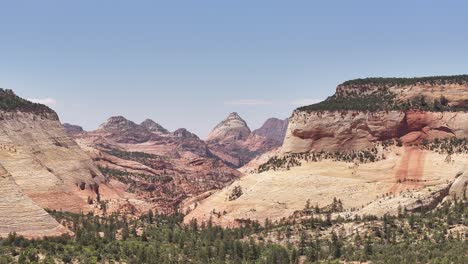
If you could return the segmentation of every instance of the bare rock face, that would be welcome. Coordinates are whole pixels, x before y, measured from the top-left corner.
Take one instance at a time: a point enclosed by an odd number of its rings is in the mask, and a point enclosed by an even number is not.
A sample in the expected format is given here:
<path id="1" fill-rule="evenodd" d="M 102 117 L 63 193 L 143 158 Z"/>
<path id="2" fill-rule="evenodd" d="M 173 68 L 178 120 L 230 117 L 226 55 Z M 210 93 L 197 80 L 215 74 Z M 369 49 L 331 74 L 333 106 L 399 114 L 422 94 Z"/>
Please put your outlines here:
<path id="1" fill-rule="evenodd" d="M 143 121 L 140 125 L 145 128 L 149 131 L 153 133 L 160 134 L 169 134 L 170 132 L 162 126 L 159 124 L 150 119 L 145 119 L 147 120 Z"/>
<path id="2" fill-rule="evenodd" d="M 0 227 L 0 235 L 6 232 L 15 232 L 29 236 L 54 235 L 62 233 L 66 230 L 55 222 L 42 208 L 79 212 L 93 210 L 93 206 L 89 204 L 90 200 L 95 201 L 100 197 L 99 188 L 100 184 L 104 183 L 105 179 L 91 160 L 66 133 L 55 112 L 45 106 L 32 103 L 18 97 L 10 91 L 0 89 L 0 156 L 1 186 L 0 197 L 1 225 L 14 222 L 14 224 Z"/>
<path id="3" fill-rule="evenodd" d="M 106 176 L 113 181 L 118 183 L 125 191 L 133 194 L 135 199 L 143 200 L 162 213 L 171 213 L 177 210 L 179 204 L 186 199 L 197 196 L 203 193 L 222 188 L 241 176 L 239 172 L 227 166 L 210 152 L 206 143 L 197 136 L 189 131 L 182 128 L 170 133 L 164 128 L 153 121 L 147 120 L 140 125 L 120 117 L 115 117 L 110 119 L 97 130 L 77 135 L 76 139 L 92 157 Z"/>
<path id="4" fill-rule="evenodd" d="M 243 166 L 256 157 L 277 147 L 281 146 L 286 132 L 287 124 L 287 120 L 280 120 L 276 118 L 269 118 L 262 127 L 252 132 L 245 121 L 236 113 L 230 113 L 228 117 L 218 124 L 209 135 L 207 139 L 207 143 L 211 152 L 224 161 L 234 167 L 238 168 Z"/>
<path id="5" fill-rule="evenodd" d="M 399 111 L 385 112 L 338 111 L 314 112 L 309 113 L 296 111 L 290 119 L 289 127 L 283 147 L 283 151 L 297 153 L 313 151 L 342 151 L 368 148 L 372 146 L 373 142 L 382 141 L 398 137 L 403 129 L 405 129 L 405 114 Z"/>
<path id="6" fill-rule="evenodd" d="M 42 208 L 26 195 L 22 192 L 21 188 L 17 185 L 12 177 L 4 168 L 0 166 L 0 192 L 1 196 L 0 207 L 0 237 L 6 237 L 10 232 L 15 232 L 24 236 L 29 237 L 55 236 L 64 234 L 69 231 L 61 225 Z"/>

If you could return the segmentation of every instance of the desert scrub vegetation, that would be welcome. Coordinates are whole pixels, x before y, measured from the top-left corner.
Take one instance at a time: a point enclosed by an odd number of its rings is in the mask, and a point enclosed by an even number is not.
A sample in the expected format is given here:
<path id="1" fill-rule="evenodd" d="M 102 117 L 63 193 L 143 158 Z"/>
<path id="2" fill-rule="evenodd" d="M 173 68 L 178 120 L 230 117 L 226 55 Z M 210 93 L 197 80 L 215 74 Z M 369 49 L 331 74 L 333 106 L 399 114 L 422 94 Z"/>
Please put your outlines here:
<path id="1" fill-rule="evenodd" d="M 46 106 L 41 104 L 31 102 L 22 98 L 18 97 L 12 90 L 0 88 L 0 110 L 7 111 L 13 111 L 30 112 L 39 114 L 48 113 L 55 113 L 53 110 Z"/>
<path id="2" fill-rule="evenodd" d="M 130 172 L 122 170 L 107 168 L 109 167 L 97 166 L 101 172 L 107 179 L 112 178 L 116 180 L 126 184 L 128 187 L 127 191 L 134 193 L 141 190 L 145 190 L 150 191 L 154 189 L 152 187 L 142 188 L 141 186 L 143 183 L 148 184 L 166 184 L 172 181 L 172 177 L 165 175 L 160 175 L 156 174 L 150 175 Z"/>
<path id="3" fill-rule="evenodd" d="M 355 163 L 364 163 L 375 162 L 383 159 L 386 157 L 382 154 L 380 154 L 376 147 L 369 149 L 360 151 L 342 152 L 327 152 L 323 151 L 319 152 L 290 153 L 289 153 L 281 157 L 277 156 L 271 157 L 267 162 L 263 164 L 258 167 L 258 172 L 260 173 L 265 171 L 274 170 L 280 170 L 284 169 L 288 170 L 293 167 L 301 166 L 303 162 L 318 162 L 324 160 L 329 160 L 346 162 Z"/>
<path id="4" fill-rule="evenodd" d="M 452 76 L 436 76 L 426 77 L 404 78 L 370 78 L 356 79 L 347 81 L 342 84 L 344 86 L 354 86 L 371 85 L 386 86 L 384 87 L 399 86 L 414 85 L 427 83 L 432 85 L 455 84 L 459 84 L 461 85 L 468 84 L 468 75 L 456 75 Z"/>
<path id="5" fill-rule="evenodd" d="M 442 111 L 468 111 L 468 107 L 459 106 L 455 107 L 449 105 L 449 101 L 443 96 L 439 98 L 430 100 L 421 95 L 410 100 L 396 100 L 397 96 L 391 91 L 391 87 L 422 84 L 437 85 L 453 84 L 468 85 L 468 75 L 460 75 L 456 76 L 440 76 L 416 78 L 373 78 L 359 79 L 347 81 L 340 85 L 336 94 L 319 103 L 298 108 L 297 111 L 304 111 L 308 112 L 317 111 L 330 111 L 339 110 L 343 111 L 348 110 L 365 111 L 418 110 L 439 112 Z"/>
<path id="6" fill-rule="evenodd" d="M 238 185 L 234 187 L 231 193 L 228 198 L 229 201 L 233 201 L 238 199 L 238 198 L 242 196 L 243 192 L 242 187 Z"/>
<path id="7" fill-rule="evenodd" d="M 372 112 L 379 111 L 397 111 L 418 110 L 434 112 L 451 111 L 468 111 L 468 107 L 454 107 L 449 105 L 447 99 L 443 96 L 432 101 L 421 95 L 406 101 L 396 100 L 394 95 L 386 89 L 370 95 L 360 95 L 353 92 L 349 93 L 346 97 L 338 96 L 334 95 L 319 103 L 298 108 L 297 111 L 313 112 L 314 111 L 333 111 L 337 110 L 344 111 L 368 111 Z"/>
<path id="8" fill-rule="evenodd" d="M 116 157 L 127 160 L 135 161 L 154 169 L 160 169 L 167 165 L 168 158 L 163 156 L 142 152 L 138 152 L 124 151 L 116 149 L 110 148 L 100 145 L 99 146 L 103 152 Z"/>
<path id="9" fill-rule="evenodd" d="M 468 154 L 468 138 L 462 138 L 452 137 L 450 138 L 439 139 L 437 138 L 432 141 L 424 140 L 420 146 L 424 149 L 437 152 L 441 154 Z"/>

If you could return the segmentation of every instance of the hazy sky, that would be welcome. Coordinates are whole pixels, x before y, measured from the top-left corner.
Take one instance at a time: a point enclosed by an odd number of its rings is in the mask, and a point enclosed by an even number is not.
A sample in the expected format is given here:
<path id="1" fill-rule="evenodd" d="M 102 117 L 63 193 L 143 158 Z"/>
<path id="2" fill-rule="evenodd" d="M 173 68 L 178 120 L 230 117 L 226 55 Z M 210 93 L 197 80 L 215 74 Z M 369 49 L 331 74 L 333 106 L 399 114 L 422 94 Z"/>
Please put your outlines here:
<path id="1" fill-rule="evenodd" d="M 305 104 L 332 94 L 337 84 L 349 79 L 372 76 L 418 76 L 468 73 L 468 1 L 431 0 L 379 1 L 374 0 L 312 1 L 237 0 L 157 1 L 80 0 L 76 1 L 28 1 L 0 1 L 0 87 L 14 89 L 21 97 L 43 99 L 58 112 L 62 121 L 81 125 L 88 129 L 94 129 L 111 115 L 122 115 L 137 122 L 149 117 L 171 130 L 184 126 L 203 137 L 230 112 L 237 111 L 254 129 L 269 117 L 287 118 L 298 104 Z"/>

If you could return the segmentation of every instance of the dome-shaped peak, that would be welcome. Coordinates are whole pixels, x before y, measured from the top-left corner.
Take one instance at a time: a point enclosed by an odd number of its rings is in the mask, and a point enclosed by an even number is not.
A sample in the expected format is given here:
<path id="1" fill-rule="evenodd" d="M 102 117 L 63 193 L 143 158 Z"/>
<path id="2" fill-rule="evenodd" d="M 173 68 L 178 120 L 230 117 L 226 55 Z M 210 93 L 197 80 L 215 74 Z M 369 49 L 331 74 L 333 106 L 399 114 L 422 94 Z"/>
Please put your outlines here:
<path id="1" fill-rule="evenodd" d="M 251 131 L 247 124 L 245 120 L 244 120 L 235 112 L 228 115 L 225 119 L 218 124 L 208 136 L 208 141 L 221 141 L 240 140 L 244 140 L 250 135 Z"/>

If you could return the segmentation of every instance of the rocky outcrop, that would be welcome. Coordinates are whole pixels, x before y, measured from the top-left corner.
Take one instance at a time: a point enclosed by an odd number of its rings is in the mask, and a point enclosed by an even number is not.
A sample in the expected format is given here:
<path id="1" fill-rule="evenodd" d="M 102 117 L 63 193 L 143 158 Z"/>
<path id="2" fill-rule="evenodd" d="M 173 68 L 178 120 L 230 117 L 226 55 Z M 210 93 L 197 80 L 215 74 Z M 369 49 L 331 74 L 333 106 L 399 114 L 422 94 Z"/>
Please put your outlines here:
<path id="1" fill-rule="evenodd" d="M 228 117 L 218 124 L 209 135 L 207 139 L 207 143 L 212 153 L 227 163 L 236 168 L 241 167 L 260 155 L 280 146 L 283 142 L 287 126 L 287 120 L 280 120 L 276 118 L 271 118 L 266 121 L 262 127 L 252 132 L 245 121 L 236 113 L 230 113 Z"/>

